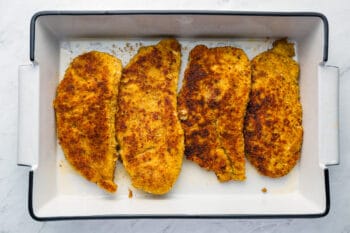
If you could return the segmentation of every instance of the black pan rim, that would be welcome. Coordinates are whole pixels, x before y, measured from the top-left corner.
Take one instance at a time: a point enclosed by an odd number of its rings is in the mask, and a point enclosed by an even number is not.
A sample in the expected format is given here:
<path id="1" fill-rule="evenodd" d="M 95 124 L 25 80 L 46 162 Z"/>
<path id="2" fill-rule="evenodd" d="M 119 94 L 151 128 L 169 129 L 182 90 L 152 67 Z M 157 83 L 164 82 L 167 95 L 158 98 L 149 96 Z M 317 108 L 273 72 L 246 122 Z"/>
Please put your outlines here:
<path id="1" fill-rule="evenodd" d="M 100 215 L 78 216 L 65 216 L 43 217 L 38 216 L 34 211 L 33 204 L 33 182 L 34 172 L 32 171 L 29 172 L 29 182 L 28 203 L 28 207 L 29 213 L 32 218 L 37 221 L 51 221 L 74 220 L 112 219 L 223 219 L 221 220 L 230 219 L 269 219 L 308 218 L 317 218 L 324 217 L 329 214 L 330 208 L 330 198 L 329 177 L 329 173 L 327 167 L 324 171 L 325 184 L 326 204 L 325 209 L 322 213 L 302 214 L 280 214 L 266 215 L 268 214 L 256 215 L 252 214 L 248 215 L 236 215 L 232 214 L 214 215 L 154 215 L 150 214 L 146 215 Z"/>
<path id="2" fill-rule="evenodd" d="M 35 26 L 36 22 L 40 17 L 45 16 L 55 16 L 59 15 L 66 16 L 100 15 L 221 15 L 244 16 L 259 16 L 282 17 L 313 17 L 320 18 L 324 25 L 324 37 L 323 56 L 323 60 L 325 63 L 328 59 L 329 35 L 329 24 L 326 16 L 321 13 L 317 12 L 269 12 L 247 11 L 185 11 L 186 10 L 178 11 L 165 10 L 151 11 L 143 11 L 138 11 L 41 11 L 34 14 L 31 19 L 30 26 L 30 60 L 33 61 L 35 60 Z"/>

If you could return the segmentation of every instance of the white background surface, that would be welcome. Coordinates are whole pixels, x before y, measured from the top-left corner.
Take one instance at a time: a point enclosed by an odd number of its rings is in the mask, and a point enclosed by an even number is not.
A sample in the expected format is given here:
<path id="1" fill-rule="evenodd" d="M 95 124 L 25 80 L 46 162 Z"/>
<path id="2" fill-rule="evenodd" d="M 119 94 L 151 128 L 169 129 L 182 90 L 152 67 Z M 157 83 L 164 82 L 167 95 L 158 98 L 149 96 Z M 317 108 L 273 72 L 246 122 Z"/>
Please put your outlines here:
<path id="1" fill-rule="evenodd" d="M 283 1 L 279 0 L 269 1 L 249 0 L 210 0 L 200 1 L 193 0 L 173 1 L 151 0 L 147 1 L 119 0 L 73 0 L 42 0 L 28 1 L 12 0 L 8 1 L 0 0 L 0 81 L 0 227 L 0 232 L 92 232 L 204 232 L 329 232 L 350 233 L 350 102 L 346 100 L 350 99 L 350 2 L 346 0 L 322 1 L 313 0 L 301 1 Z M 318 219 L 294 219 L 250 220 L 246 219 L 236 220 L 169 220 L 165 219 L 155 220 L 100 220 L 78 221 L 65 221 L 42 223 L 33 221 L 27 212 L 28 168 L 16 167 L 17 135 L 17 68 L 19 64 L 29 63 L 29 24 L 31 16 L 37 11 L 46 10 L 124 10 L 150 9 L 149 10 L 165 9 L 177 10 L 181 9 L 192 10 L 211 10 L 276 11 L 315 11 L 323 13 L 327 16 L 330 25 L 329 52 L 329 59 L 328 64 L 340 66 L 340 143 L 341 165 L 330 168 L 331 209 L 328 216 Z"/>

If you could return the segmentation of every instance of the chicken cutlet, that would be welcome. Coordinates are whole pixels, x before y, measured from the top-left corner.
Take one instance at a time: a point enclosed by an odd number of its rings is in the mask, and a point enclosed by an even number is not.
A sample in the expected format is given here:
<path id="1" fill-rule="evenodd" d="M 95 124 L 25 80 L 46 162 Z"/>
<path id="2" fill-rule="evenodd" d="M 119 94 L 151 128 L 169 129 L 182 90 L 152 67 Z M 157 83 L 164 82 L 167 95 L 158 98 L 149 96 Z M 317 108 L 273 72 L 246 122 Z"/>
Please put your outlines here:
<path id="1" fill-rule="evenodd" d="M 208 48 L 203 45 L 197 45 L 190 53 L 182 88 L 178 96 L 178 107 L 179 115 L 185 134 L 185 156 L 190 160 L 196 163 L 200 166 L 208 170 L 214 171 L 219 181 L 237 180 L 241 181 L 245 179 L 245 162 L 243 128 L 243 124 L 251 86 L 251 71 L 249 59 L 242 49 L 231 47 L 226 47 Z"/>
<path id="2" fill-rule="evenodd" d="M 252 89 L 246 115 L 244 132 L 245 138 L 246 156 L 253 166 L 263 175 L 275 178 L 283 176 L 289 173 L 296 164 L 300 157 L 303 133 L 302 122 L 302 107 L 300 102 L 299 85 L 299 64 L 291 58 L 295 55 L 293 43 L 288 43 L 286 39 L 278 40 L 273 43 L 273 48 L 256 56 L 252 61 Z"/>
<path id="3" fill-rule="evenodd" d="M 121 61 L 109 54 L 95 51 L 91 51 L 75 58 L 66 71 L 63 79 L 58 86 L 56 98 L 54 101 L 58 139 L 66 158 L 73 167 L 83 176 L 90 181 L 95 183 L 103 189 L 109 192 L 116 192 L 117 186 L 113 181 L 117 157 L 116 152 L 115 125 L 116 101 L 118 91 L 117 87 L 121 76 L 122 68 Z"/>
<path id="4" fill-rule="evenodd" d="M 157 45 L 140 48 L 138 52 L 124 69 L 121 80 L 118 99 L 118 108 L 116 124 L 117 140 L 120 146 L 120 154 L 125 168 L 131 178 L 133 186 L 146 192 L 158 195 L 168 193 L 176 181 L 181 169 L 183 157 L 184 145 L 184 138 L 183 131 L 177 116 L 177 102 L 176 95 L 179 75 L 181 51 L 181 45 L 174 39 L 165 39 L 160 41 Z"/>

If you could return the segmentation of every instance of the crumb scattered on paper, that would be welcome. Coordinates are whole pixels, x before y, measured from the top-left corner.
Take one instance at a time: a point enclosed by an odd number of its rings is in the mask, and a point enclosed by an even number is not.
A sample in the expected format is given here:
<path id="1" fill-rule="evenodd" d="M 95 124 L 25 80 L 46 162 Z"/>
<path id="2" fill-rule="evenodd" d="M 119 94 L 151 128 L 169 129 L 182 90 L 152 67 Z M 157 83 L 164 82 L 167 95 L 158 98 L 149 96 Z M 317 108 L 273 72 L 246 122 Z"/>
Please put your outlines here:
<path id="1" fill-rule="evenodd" d="M 129 191 L 128 197 L 131 198 L 133 197 L 133 193 L 131 189 L 129 187 L 128 191 Z"/>
<path id="2" fill-rule="evenodd" d="M 264 187 L 260 190 L 264 193 L 267 193 L 267 189 L 268 188 Z"/>

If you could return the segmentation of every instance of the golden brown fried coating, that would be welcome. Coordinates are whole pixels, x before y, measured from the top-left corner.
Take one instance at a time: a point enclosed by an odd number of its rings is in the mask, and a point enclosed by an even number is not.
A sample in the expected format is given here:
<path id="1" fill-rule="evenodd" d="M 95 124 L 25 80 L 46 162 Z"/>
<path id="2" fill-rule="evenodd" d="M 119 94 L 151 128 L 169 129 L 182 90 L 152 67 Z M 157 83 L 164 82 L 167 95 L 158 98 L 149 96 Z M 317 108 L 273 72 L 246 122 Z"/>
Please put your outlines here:
<path id="1" fill-rule="evenodd" d="M 93 51 L 80 55 L 74 59 L 65 73 L 64 79 L 60 83 L 57 89 L 57 95 L 54 101 L 54 106 L 56 113 L 56 120 L 58 140 L 68 161 L 80 174 L 90 181 L 96 183 L 100 187 L 109 192 L 116 192 L 117 186 L 114 182 L 114 174 L 117 157 L 116 153 L 115 124 L 116 100 L 118 91 L 117 87 L 121 76 L 122 66 L 120 61 L 113 56 L 102 52 Z"/>
<path id="2" fill-rule="evenodd" d="M 180 172 L 182 163 L 184 147 L 184 138 L 183 131 L 177 116 L 177 105 L 176 94 L 179 75 L 181 51 L 181 45 L 174 39 L 164 39 L 154 46 L 142 47 L 125 68 L 122 75 L 118 100 L 118 110 L 116 123 L 117 139 L 120 145 L 120 153 L 125 169 L 130 175 L 133 186 L 146 192 L 154 194 L 165 194 L 172 188 Z"/>
<path id="3" fill-rule="evenodd" d="M 193 161 L 206 169 L 214 171 L 220 181 L 237 180 L 245 180 L 245 163 L 243 129 L 243 123 L 250 90 L 251 80 L 251 72 L 249 60 L 243 50 L 237 48 L 231 47 L 208 48 L 203 45 L 197 45 L 190 53 L 189 60 L 185 74 L 183 86 L 178 97 L 178 107 L 179 115 L 185 134 L 185 154 L 188 159 Z"/>
<path id="4" fill-rule="evenodd" d="M 246 154 L 248 159 L 261 174 L 271 177 L 280 177 L 289 173 L 296 164 L 300 157 L 303 133 L 302 122 L 302 109 L 300 101 L 298 78 L 299 80 L 299 65 L 290 57 L 294 56 L 294 44 L 288 43 L 286 39 L 274 41 L 273 48 L 256 56 L 252 61 L 252 89 L 245 122 L 245 138 Z"/>

